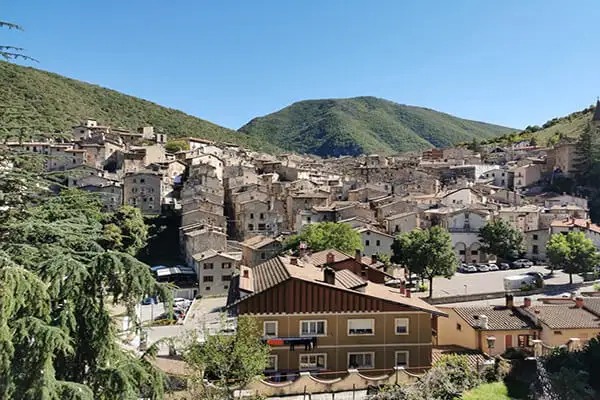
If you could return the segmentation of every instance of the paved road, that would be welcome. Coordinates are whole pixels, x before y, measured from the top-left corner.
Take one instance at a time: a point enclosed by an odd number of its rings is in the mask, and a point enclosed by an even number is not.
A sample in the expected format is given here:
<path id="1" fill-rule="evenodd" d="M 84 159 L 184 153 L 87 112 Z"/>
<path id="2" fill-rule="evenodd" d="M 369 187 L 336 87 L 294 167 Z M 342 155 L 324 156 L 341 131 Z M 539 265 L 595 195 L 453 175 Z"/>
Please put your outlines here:
<path id="1" fill-rule="evenodd" d="M 456 273 L 452 278 L 448 279 L 441 277 L 434 278 L 433 289 L 433 297 L 440 297 L 469 294 L 496 292 L 504 290 L 503 283 L 503 278 L 507 276 L 516 275 L 531 271 L 537 271 L 546 274 L 550 271 L 542 266 L 535 266 L 530 268 L 525 269 L 471 273 Z M 561 271 L 555 271 L 554 276 L 545 280 L 545 284 L 550 290 L 555 286 L 567 284 L 569 280 L 568 274 L 566 274 Z M 574 275 L 573 280 L 575 283 L 583 281 L 580 276 Z M 425 296 L 429 293 L 418 293 L 417 296 Z"/>
<path id="2" fill-rule="evenodd" d="M 367 398 L 367 390 L 358 390 L 354 392 L 340 392 L 333 394 L 329 393 L 325 393 L 308 395 L 300 395 L 280 397 L 268 397 L 268 399 L 273 400 L 362 400 Z"/>

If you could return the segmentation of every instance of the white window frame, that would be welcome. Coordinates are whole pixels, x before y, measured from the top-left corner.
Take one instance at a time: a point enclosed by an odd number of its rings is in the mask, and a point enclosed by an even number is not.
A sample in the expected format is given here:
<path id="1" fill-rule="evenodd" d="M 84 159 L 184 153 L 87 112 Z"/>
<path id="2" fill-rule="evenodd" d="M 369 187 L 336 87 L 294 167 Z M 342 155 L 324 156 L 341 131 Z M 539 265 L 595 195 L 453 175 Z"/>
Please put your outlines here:
<path id="1" fill-rule="evenodd" d="M 327 336 L 327 320 L 322 319 L 318 319 L 316 320 L 301 320 L 299 326 L 299 336 L 304 337 L 318 337 Z M 302 325 L 305 323 L 313 323 L 317 324 L 319 322 L 323 322 L 324 324 L 324 330 L 323 334 L 316 333 L 312 333 L 304 334 L 302 329 Z"/>
<path id="2" fill-rule="evenodd" d="M 265 371 L 277 371 L 278 369 L 278 355 L 272 355 L 272 354 L 268 356 L 269 359 L 273 359 L 274 360 L 273 364 L 274 368 L 265 368 Z"/>
<path id="3" fill-rule="evenodd" d="M 375 319 L 371 318 L 358 318 L 356 319 L 348 319 L 347 322 L 347 335 L 350 336 L 374 336 L 375 334 Z M 351 321 L 369 321 L 371 322 L 371 326 L 372 332 L 370 333 L 351 333 L 350 330 L 350 325 Z"/>
<path id="4" fill-rule="evenodd" d="M 348 368 L 355 368 L 350 366 L 350 357 L 353 355 L 363 355 L 367 354 L 371 355 L 371 359 L 372 363 L 371 366 L 366 366 L 356 367 L 356 369 L 374 369 L 375 365 L 375 352 L 348 352 L 347 355 L 347 364 Z"/>
<path id="5" fill-rule="evenodd" d="M 304 370 L 326 370 L 327 368 L 327 353 L 306 353 L 304 354 L 300 354 L 299 357 L 299 370 L 303 371 Z M 315 366 L 303 367 L 302 366 L 302 357 L 309 357 L 309 361 L 310 361 L 310 357 L 315 357 Z M 324 360 L 324 366 L 322 367 L 317 366 L 317 357 L 321 357 L 319 356 L 323 356 Z M 310 362 L 308 362 L 304 364 L 310 364 Z"/>
<path id="6" fill-rule="evenodd" d="M 409 367 L 410 363 L 410 352 L 406 350 L 402 350 L 404 351 L 396 351 L 395 354 L 395 365 L 397 368 L 398 364 L 398 354 L 400 354 L 401 353 L 406 355 L 405 360 L 406 358 L 406 365 L 402 366 L 405 368 Z"/>
<path id="7" fill-rule="evenodd" d="M 268 321 L 264 321 L 263 324 L 263 336 L 266 337 L 277 337 L 278 333 L 278 321 L 274 320 L 270 320 Z M 275 334 L 273 335 L 267 335 L 266 328 L 267 324 L 270 324 L 273 323 L 275 324 Z"/>
<path id="8" fill-rule="evenodd" d="M 409 335 L 410 333 L 410 319 L 408 318 L 395 318 L 394 325 L 394 331 L 395 335 L 404 336 Z M 399 320 L 400 321 L 406 321 L 406 333 L 399 333 L 397 329 Z"/>

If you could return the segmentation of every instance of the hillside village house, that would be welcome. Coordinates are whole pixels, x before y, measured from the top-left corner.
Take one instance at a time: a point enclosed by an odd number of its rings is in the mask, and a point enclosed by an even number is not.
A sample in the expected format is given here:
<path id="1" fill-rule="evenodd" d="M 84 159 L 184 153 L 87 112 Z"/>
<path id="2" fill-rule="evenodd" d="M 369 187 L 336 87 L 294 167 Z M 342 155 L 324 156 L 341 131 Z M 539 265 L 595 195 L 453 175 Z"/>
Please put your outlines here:
<path id="1" fill-rule="evenodd" d="M 363 256 L 371 257 L 379 254 L 392 255 L 392 246 L 394 239 L 394 237 L 386 233 L 378 231 L 368 227 L 364 227 L 358 229 L 363 247 L 363 251 L 362 252 Z"/>
<path id="2" fill-rule="evenodd" d="M 546 228 L 543 229 L 534 230 L 528 231 L 523 233 L 523 244 L 525 248 L 525 257 L 531 260 L 536 261 L 547 261 L 546 245 L 550 238 L 550 230 Z"/>
<path id="3" fill-rule="evenodd" d="M 522 232 L 526 232 L 530 230 L 537 230 L 540 226 L 540 221 L 541 207 L 534 205 L 521 205 L 523 206 L 507 207 L 501 208 L 498 212 L 498 217 L 510 223 L 514 227 Z"/>
<path id="4" fill-rule="evenodd" d="M 221 251 L 216 251 L 211 249 L 193 256 L 194 262 L 194 269 L 198 278 L 199 286 L 199 294 L 204 295 L 227 295 L 234 274 L 241 259 L 241 253 L 229 253 Z"/>
<path id="5" fill-rule="evenodd" d="M 227 251 L 227 236 L 223 229 L 214 226 L 198 224 L 180 228 L 180 235 L 181 253 L 185 259 L 186 265 L 193 266 L 195 262 L 193 256 L 197 254 L 210 250 L 219 251 Z"/>
<path id="6" fill-rule="evenodd" d="M 512 171 L 514 175 L 514 189 L 518 190 L 531 185 L 537 182 L 541 179 L 542 170 L 542 166 L 538 164 L 531 164 L 527 165 L 513 168 Z"/>
<path id="7" fill-rule="evenodd" d="M 374 257 L 362 257 L 360 250 L 356 249 L 354 257 L 334 249 L 328 249 L 322 251 L 306 255 L 302 251 L 299 255 L 301 259 L 306 261 L 316 267 L 328 267 L 337 271 L 344 270 L 348 270 L 366 280 L 376 283 L 385 284 L 396 279 L 396 277 L 391 275 L 384 271 L 385 265 Z"/>
<path id="8" fill-rule="evenodd" d="M 385 224 L 387 233 L 391 235 L 395 235 L 409 232 L 419 227 L 420 227 L 419 213 L 413 211 L 412 212 L 408 212 L 391 215 L 384 219 Z"/>
<path id="9" fill-rule="evenodd" d="M 592 240 L 597 249 L 600 249 L 600 226 L 594 224 L 589 220 L 571 218 L 563 220 L 553 221 L 551 225 L 550 232 L 552 234 L 574 232 L 583 232 L 586 237 Z"/>
<path id="10" fill-rule="evenodd" d="M 301 371 L 320 373 L 327 371 L 346 374 L 348 369 L 357 369 L 366 373 L 399 366 L 418 371 L 431 366 L 432 340 L 432 327 L 437 327 L 437 317 L 446 315 L 422 300 L 405 296 L 399 290 L 365 280 L 348 270 L 335 271 L 331 268 L 320 268 L 296 258 L 278 256 L 252 268 L 241 266 L 237 295 L 231 299 L 228 308 L 237 315 L 251 315 L 257 318 L 263 330 L 264 339 L 270 346 L 271 352 L 269 368 L 265 372 L 270 375 L 296 374 Z"/>
<path id="11" fill-rule="evenodd" d="M 241 243 L 242 249 L 242 264 L 251 267 L 257 265 L 278 255 L 282 250 L 282 245 L 280 241 L 273 238 L 266 237 L 261 235 L 257 235 L 248 239 Z"/>
<path id="12" fill-rule="evenodd" d="M 161 214 L 162 199 L 165 193 L 165 189 L 161 175 L 150 172 L 141 172 L 139 173 L 130 173 L 125 175 L 123 179 L 123 196 L 124 204 L 139 208 L 145 214 Z"/>

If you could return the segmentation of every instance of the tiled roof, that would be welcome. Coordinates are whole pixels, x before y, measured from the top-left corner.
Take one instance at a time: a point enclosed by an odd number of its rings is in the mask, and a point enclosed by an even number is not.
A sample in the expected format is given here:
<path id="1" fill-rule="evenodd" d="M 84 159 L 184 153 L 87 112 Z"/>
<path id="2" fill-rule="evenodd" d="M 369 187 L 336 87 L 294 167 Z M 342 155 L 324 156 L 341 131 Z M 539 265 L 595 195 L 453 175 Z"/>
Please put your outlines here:
<path id="1" fill-rule="evenodd" d="M 582 219 L 574 219 L 568 218 L 570 219 L 566 219 L 557 221 L 553 221 L 551 224 L 552 227 L 577 227 L 587 229 L 600 234 L 600 226 L 592 223 L 588 220 Z M 589 227 L 588 225 L 589 222 Z"/>
<path id="2" fill-rule="evenodd" d="M 495 307 L 455 307 L 454 311 L 470 325 L 475 328 L 479 328 L 480 320 L 480 316 L 484 315 L 488 317 L 488 330 L 511 330 L 536 329 L 536 326 L 533 321 L 517 312 L 516 314 L 511 308 L 501 306 Z"/>
<path id="3" fill-rule="evenodd" d="M 482 366 L 486 361 L 490 362 L 491 358 L 482 352 L 477 350 L 474 350 L 454 345 L 449 345 L 445 346 L 435 346 L 432 350 L 432 365 L 436 363 L 443 355 L 458 355 L 465 356 L 470 366 L 475 369 Z"/>
<path id="4" fill-rule="evenodd" d="M 199 261 L 203 261 L 212 258 L 216 256 L 221 256 L 229 259 L 233 261 L 237 261 L 241 260 L 241 255 L 238 251 L 238 253 L 231 254 L 227 252 L 212 250 L 214 249 L 210 249 L 204 252 L 198 253 L 193 255 L 194 260 Z"/>
<path id="5" fill-rule="evenodd" d="M 340 270 L 335 272 L 336 287 L 338 284 L 346 288 L 351 289 L 357 288 L 363 286 L 367 284 L 367 282 L 349 270 Z"/>
<path id="6" fill-rule="evenodd" d="M 244 246 L 251 247 L 249 248 L 255 249 L 259 249 L 276 241 L 275 239 L 267 237 L 261 235 L 257 235 L 248 239 L 241 243 Z"/>
<path id="7" fill-rule="evenodd" d="M 334 262 L 338 262 L 353 258 L 335 249 L 330 249 L 328 250 L 324 250 L 313 254 L 308 257 L 308 261 L 315 266 L 321 266 L 327 264 L 327 254 L 332 253 L 334 257 Z"/>
<path id="8" fill-rule="evenodd" d="M 546 325 L 552 329 L 589 328 L 600 328 L 600 317 L 596 316 L 590 312 L 582 308 L 578 308 L 571 304 L 542 305 L 538 305 L 528 308 L 528 311 Z"/>
<path id="9" fill-rule="evenodd" d="M 305 281 L 328 287 L 333 287 L 323 281 L 324 275 L 322 269 L 311 264 L 298 259 L 296 265 L 292 265 L 289 257 L 277 256 L 252 268 L 241 266 L 240 289 L 256 294 L 275 286 L 284 281 L 291 278 Z M 336 271 L 336 281 L 333 286 L 342 290 L 348 290 L 365 296 L 377 298 L 386 301 L 404 305 L 408 307 L 439 315 L 447 316 L 437 308 L 418 298 L 413 297 L 409 298 L 401 294 L 398 289 L 393 289 L 384 285 L 363 280 L 348 270 Z M 362 281 L 360 292 L 350 289 Z M 243 277 L 247 270 L 248 278 Z"/>
<path id="10" fill-rule="evenodd" d="M 584 298 L 584 308 L 597 315 L 600 316 L 600 297 L 596 297 L 592 298 Z"/>

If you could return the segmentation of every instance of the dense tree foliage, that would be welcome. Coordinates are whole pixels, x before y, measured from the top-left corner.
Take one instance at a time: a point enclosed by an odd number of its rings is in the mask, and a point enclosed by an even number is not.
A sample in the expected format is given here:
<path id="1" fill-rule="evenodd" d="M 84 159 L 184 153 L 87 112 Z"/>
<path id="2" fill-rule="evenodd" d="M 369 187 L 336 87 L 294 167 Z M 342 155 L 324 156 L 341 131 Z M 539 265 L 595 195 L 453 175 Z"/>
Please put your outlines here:
<path id="1" fill-rule="evenodd" d="M 573 283 L 572 278 L 572 274 L 587 272 L 592 270 L 597 264 L 599 259 L 596 253 L 596 248 L 592 240 L 585 237 L 584 232 L 568 232 L 566 235 L 561 233 L 552 235 L 546 247 L 546 252 L 552 268 L 562 268 L 564 272 L 569 274 L 570 283 Z"/>
<path id="2" fill-rule="evenodd" d="M 132 317 L 135 305 L 145 296 L 156 295 L 168 300 L 171 292 L 155 281 L 148 267 L 127 253 L 105 249 L 101 244 L 105 235 L 103 221 L 107 216 L 101 213 L 101 204 L 98 198 L 86 192 L 70 190 L 54 195 L 46 189 L 43 181 L 26 169 L 6 167 L 3 171 L 2 190 L 5 201 L 0 222 L 0 350 L 0 398 L 37 399 L 116 399 L 162 398 L 164 377 L 153 367 L 148 357 L 123 350 L 117 341 L 117 330 L 107 308 L 108 304 L 123 304 Z M 16 165 L 14 157 L 6 153 L 1 153 L 6 165 Z"/>
<path id="3" fill-rule="evenodd" d="M 443 276 L 449 278 L 456 272 L 457 264 L 457 259 L 453 249 L 450 235 L 448 231 L 438 226 L 435 226 L 431 228 L 423 230 L 418 229 L 397 236 L 392 246 L 393 252 L 392 261 L 406 267 L 409 271 L 429 280 L 429 297 L 432 297 L 433 291 L 433 278 L 436 276 Z"/>
<path id="4" fill-rule="evenodd" d="M 103 236 L 100 242 L 106 249 L 119 251 L 134 255 L 145 246 L 148 238 L 148 227 L 139 208 L 137 208 L 125 205 L 102 219 L 104 225 L 103 230 Z"/>
<path id="5" fill-rule="evenodd" d="M 234 391 L 238 388 L 246 386 L 266 369 L 268 360 L 269 347 L 261 341 L 262 330 L 256 320 L 247 316 L 240 316 L 238 320 L 236 333 L 232 335 L 222 334 L 205 335 L 204 343 L 199 344 L 197 340 L 193 340 L 186 350 L 184 356 L 192 372 L 191 381 L 191 392 L 192 398 L 227 400 L 234 399 Z M 211 381 L 210 385 L 206 380 Z"/>
<path id="6" fill-rule="evenodd" d="M 165 146 L 166 151 L 169 152 L 173 153 L 184 150 L 189 150 L 189 146 L 188 142 L 181 140 L 172 140 L 168 142 L 167 142 Z"/>
<path id="7" fill-rule="evenodd" d="M 490 222 L 480 229 L 479 235 L 482 246 L 482 250 L 489 254 L 493 254 L 503 260 L 515 260 L 524 250 L 522 233 L 508 222 L 502 219 Z"/>
<path id="8" fill-rule="evenodd" d="M 349 224 L 330 222 L 323 222 L 308 225 L 301 233 L 291 236 L 285 243 L 285 247 L 291 249 L 298 249 L 299 243 L 304 242 L 314 252 L 330 249 L 336 249 L 340 251 L 353 254 L 354 250 L 363 248 L 359 232 L 355 231 Z"/>

